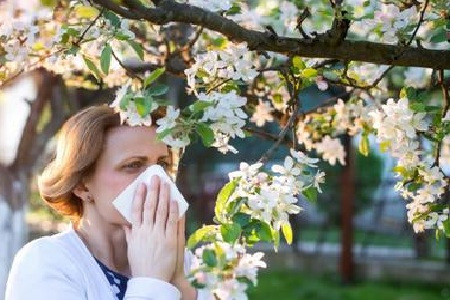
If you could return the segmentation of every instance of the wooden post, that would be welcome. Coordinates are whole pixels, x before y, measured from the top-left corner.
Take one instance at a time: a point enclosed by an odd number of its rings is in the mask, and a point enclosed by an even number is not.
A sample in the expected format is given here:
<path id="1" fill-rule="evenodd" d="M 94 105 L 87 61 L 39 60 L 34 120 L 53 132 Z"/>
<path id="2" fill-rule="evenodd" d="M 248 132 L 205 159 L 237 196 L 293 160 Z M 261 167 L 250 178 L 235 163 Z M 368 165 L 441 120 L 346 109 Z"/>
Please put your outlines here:
<path id="1" fill-rule="evenodd" d="M 354 162 L 350 137 L 346 135 L 343 139 L 344 144 L 344 148 L 347 154 L 346 159 L 346 164 L 341 179 L 341 251 L 340 264 L 341 278 L 344 284 L 347 284 L 352 282 L 354 278 L 354 264 L 352 248 L 353 246 L 353 221 L 354 207 L 355 189 Z"/>

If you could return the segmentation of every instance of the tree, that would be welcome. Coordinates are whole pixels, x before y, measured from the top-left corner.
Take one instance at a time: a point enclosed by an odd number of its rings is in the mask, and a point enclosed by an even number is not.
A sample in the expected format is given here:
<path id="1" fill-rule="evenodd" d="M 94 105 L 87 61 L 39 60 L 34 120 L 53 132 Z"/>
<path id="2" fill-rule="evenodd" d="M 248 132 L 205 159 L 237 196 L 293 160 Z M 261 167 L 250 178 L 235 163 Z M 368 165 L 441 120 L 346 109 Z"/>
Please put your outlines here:
<path id="1" fill-rule="evenodd" d="M 190 248 L 202 245 L 195 251 L 199 263 L 190 276 L 193 285 L 213 290 L 219 299 L 244 298 L 247 285 L 256 283 L 257 270 L 265 266 L 260 253 L 248 254 L 245 249 L 258 241 L 272 242 L 276 250 L 282 232 L 288 244 L 293 239 L 288 216 L 300 212 L 296 197 L 301 194 L 313 201 L 320 192 L 325 174 L 317 168 L 317 156 L 333 165 L 346 163 L 346 154 L 338 136 L 361 134 L 359 150 L 364 156 L 369 154 L 369 135 L 374 135 L 382 151 L 389 153 L 399 161 L 393 171 L 400 175 L 396 188 L 407 200 L 408 219 L 417 233 L 430 228 L 450 237 L 449 203 L 442 197 L 448 190 L 449 177 L 442 169 L 448 158 L 450 144 L 449 77 L 445 70 L 450 69 L 449 33 L 450 29 L 449 2 L 444 0 L 407 0 L 394 4 L 374 0 L 282 1 L 278 7 L 270 1 L 192 0 L 89 0 L 41 0 L 49 9 L 36 12 L 14 11 L 11 22 L 3 22 L 0 28 L 0 81 L 6 84 L 24 72 L 40 66 L 62 75 L 66 83 L 96 89 L 120 86 L 112 105 L 129 125 L 150 124 L 149 114 L 160 106 L 166 107 L 166 117 L 157 121 L 159 138 L 173 148 L 184 148 L 197 138 L 207 147 L 215 147 L 222 153 L 239 151 L 229 142 L 236 137 L 261 136 L 273 140 L 273 144 L 255 164 L 242 163 L 239 171 L 230 173 L 230 180 L 217 196 L 215 224 L 204 226 L 192 235 L 188 242 Z M 196 100 L 184 107 L 177 108 L 163 98 L 170 88 L 158 80 L 163 73 L 187 78 L 187 91 Z M 344 87 L 341 95 L 327 99 L 314 109 L 306 109 L 303 93 L 312 88 L 319 92 L 335 86 Z M 266 169 L 265 164 L 280 144 L 285 144 L 291 149 L 283 164 Z M 264 124 L 277 121 L 281 129 L 277 135 L 265 131 Z"/>

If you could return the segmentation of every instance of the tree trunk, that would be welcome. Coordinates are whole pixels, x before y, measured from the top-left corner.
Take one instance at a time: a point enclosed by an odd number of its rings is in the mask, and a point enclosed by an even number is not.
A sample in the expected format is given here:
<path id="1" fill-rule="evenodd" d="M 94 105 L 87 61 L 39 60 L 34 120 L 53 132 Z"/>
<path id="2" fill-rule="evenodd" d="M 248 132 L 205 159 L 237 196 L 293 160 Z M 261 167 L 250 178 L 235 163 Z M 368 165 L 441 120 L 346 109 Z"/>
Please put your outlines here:
<path id="1" fill-rule="evenodd" d="M 29 192 L 29 178 L 26 176 L 15 176 L 7 167 L 0 166 L 0 240 L 2 241 L 0 244 L 0 291 L 2 291 L 0 295 L 1 300 L 4 298 L 4 292 L 6 288 L 6 282 L 13 258 L 16 253 L 27 241 L 28 233 L 25 220 L 26 206 Z"/>

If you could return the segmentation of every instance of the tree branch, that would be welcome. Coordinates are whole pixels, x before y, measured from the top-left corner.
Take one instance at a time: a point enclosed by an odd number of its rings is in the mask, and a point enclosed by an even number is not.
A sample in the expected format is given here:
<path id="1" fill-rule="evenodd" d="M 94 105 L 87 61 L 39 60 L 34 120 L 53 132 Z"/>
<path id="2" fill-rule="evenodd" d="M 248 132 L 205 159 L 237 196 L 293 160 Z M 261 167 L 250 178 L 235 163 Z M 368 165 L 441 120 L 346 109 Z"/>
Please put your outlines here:
<path id="1" fill-rule="evenodd" d="M 337 45 L 333 45 L 331 41 L 325 39 L 315 40 L 272 36 L 270 33 L 246 29 L 229 19 L 218 14 L 184 3 L 178 3 L 172 0 L 161 0 L 157 8 L 149 8 L 142 5 L 137 9 L 127 9 L 109 0 L 92 0 L 97 4 L 113 11 L 128 19 L 145 20 L 161 25 L 171 22 L 179 22 L 202 26 L 208 29 L 221 33 L 229 39 L 236 42 L 247 42 L 250 50 L 271 51 L 291 56 L 298 55 L 304 57 L 325 58 L 371 62 L 369 63 L 403 66 L 411 66 L 441 69 L 450 69 L 450 50 L 436 50 L 397 45 L 389 45 L 365 41 L 356 41 L 344 40 Z"/>

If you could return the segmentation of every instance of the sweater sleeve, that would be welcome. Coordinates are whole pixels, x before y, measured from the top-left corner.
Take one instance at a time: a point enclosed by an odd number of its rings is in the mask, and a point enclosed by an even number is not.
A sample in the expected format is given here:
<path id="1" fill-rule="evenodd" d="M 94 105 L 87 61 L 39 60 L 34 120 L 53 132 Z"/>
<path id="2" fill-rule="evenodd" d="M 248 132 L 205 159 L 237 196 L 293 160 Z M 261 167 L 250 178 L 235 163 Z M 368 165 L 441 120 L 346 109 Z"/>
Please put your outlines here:
<path id="1" fill-rule="evenodd" d="M 127 284 L 127 289 L 125 295 L 124 300 L 177 300 L 181 299 L 181 294 L 177 288 L 171 284 L 167 282 L 157 279 L 146 277 L 136 277 L 129 280 Z"/>
<path id="2" fill-rule="evenodd" d="M 56 250 L 52 244 L 45 240 L 34 241 L 24 246 L 15 256 L 9 275 L 6 288 L 5 300 L 26 300 L 30 299 L 41 300 L 57 300 L 61 299 L 70 300 L 86 300 L 86 291 L 81 285 L 82 280 L 79 274 L 73 265 L 69 262 Z"/>

